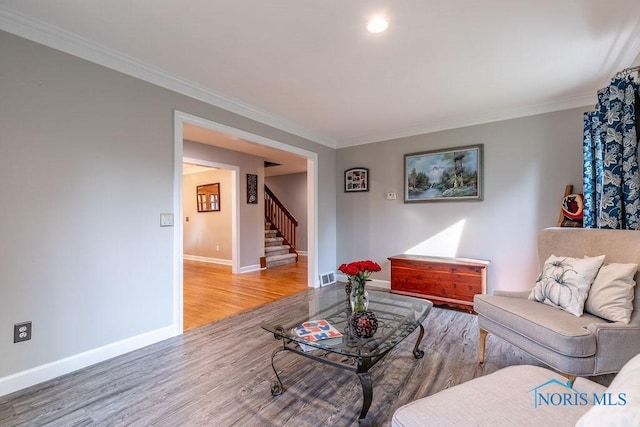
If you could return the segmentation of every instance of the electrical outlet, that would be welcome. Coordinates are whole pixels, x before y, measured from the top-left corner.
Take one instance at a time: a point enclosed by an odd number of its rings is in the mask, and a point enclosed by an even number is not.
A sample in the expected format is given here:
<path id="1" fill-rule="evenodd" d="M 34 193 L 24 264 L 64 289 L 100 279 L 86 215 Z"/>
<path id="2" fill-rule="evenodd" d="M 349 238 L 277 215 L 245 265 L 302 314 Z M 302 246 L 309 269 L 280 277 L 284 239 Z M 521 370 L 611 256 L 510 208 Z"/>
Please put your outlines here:
<path id="1" fill-rule="evenodd" d="M 29 322 L 25 322 L 14 324 L 14 343 L 30 340 L 32 333 L 32 321 L 27 321 Z"/>

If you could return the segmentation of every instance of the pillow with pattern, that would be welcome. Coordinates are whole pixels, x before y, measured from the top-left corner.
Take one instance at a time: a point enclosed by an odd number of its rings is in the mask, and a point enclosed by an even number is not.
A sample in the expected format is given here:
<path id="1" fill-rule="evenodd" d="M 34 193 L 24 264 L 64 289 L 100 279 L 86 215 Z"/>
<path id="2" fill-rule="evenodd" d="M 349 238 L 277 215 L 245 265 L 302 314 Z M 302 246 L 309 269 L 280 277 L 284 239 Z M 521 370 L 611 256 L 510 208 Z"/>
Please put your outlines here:
<path id="1" fill-rule="evenodd" d="M 529 299 L 541 302 L 564 310 L 576 316 L 582 316 L 584 309 L 584 305 L 591 286 L 604 260 L 605 256 L 579 258 L 551 256 L 546 261 L 533 289 L 529 295 Z"/>

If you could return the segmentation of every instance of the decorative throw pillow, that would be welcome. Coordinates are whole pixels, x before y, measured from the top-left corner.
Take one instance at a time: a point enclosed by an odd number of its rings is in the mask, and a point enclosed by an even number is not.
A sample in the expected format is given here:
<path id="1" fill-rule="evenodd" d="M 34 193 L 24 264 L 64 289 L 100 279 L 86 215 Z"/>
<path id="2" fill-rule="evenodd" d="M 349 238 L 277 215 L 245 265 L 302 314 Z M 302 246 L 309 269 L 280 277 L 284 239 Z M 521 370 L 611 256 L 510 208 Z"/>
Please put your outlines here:
<path id="1" fill-rule="evenodd" d="M 640 355 L 637 355 L 624 365 L 620 372 L 616 375 L 610 385 L 606 390 L 605 394 L 611 397 L 604 402 L 610 402 L 610 404 L 596 404 L 578 420 L 576 427 L 580 427 L 621 426 L 640 426 Z"/>
<path id="2" fill-rule="evenodd" d="M 590 288 L 599 269 L 604 261 L 605 256 L 578 258 L 551 256 L 545 262 L 544 266 L 529 296 L 529 300 L 535 300 L 564 310 L 577 316 L 582 316 L 584 308 L 584 304 Z"/>
<path id="3" fill-rule="evenodd" d="M 633 309 L 634 289 L 635 284 L 634 276 L 638 268 L 638 264 L 630 264 L 612 263 L 603 265 L 600 269 L 592 285 L 585 303 L 585 311 L 611 321 L 618 322 L 629 323 Z"/>

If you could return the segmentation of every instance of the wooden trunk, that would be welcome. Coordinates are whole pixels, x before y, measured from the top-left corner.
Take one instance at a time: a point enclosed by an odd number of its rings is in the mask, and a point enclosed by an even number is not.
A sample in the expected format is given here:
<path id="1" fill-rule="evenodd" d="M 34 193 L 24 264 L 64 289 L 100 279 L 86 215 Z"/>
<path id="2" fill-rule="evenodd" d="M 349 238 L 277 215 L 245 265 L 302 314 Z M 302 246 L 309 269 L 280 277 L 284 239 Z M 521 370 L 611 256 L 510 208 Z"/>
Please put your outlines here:
<path id="1" fill-rule="evenodd" d="M 488 261 L 453 258 L 443 258 L 404 254 L 387 258 L 391 261 L 391 292 L 428 299 L 437 305 L 445 305 L 473 312 L 473 297 L 477 294 L 486 293 L 486 278 Z"/>

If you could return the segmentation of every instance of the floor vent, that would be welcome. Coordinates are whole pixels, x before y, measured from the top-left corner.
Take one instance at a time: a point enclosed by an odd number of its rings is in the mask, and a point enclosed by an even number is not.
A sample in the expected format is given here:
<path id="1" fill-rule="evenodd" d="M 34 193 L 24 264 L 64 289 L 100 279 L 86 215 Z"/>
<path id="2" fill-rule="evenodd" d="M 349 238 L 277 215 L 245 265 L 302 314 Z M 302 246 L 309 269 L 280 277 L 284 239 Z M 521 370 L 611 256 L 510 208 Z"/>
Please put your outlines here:
<path id="1" fill-rule="evenodd" d="M 320 284 L 321 286 L 325 286 L 336 282 L 335 276 L 334 272 L 327 272 L 329 273 L 324 273 L 320 275 Z"/>

